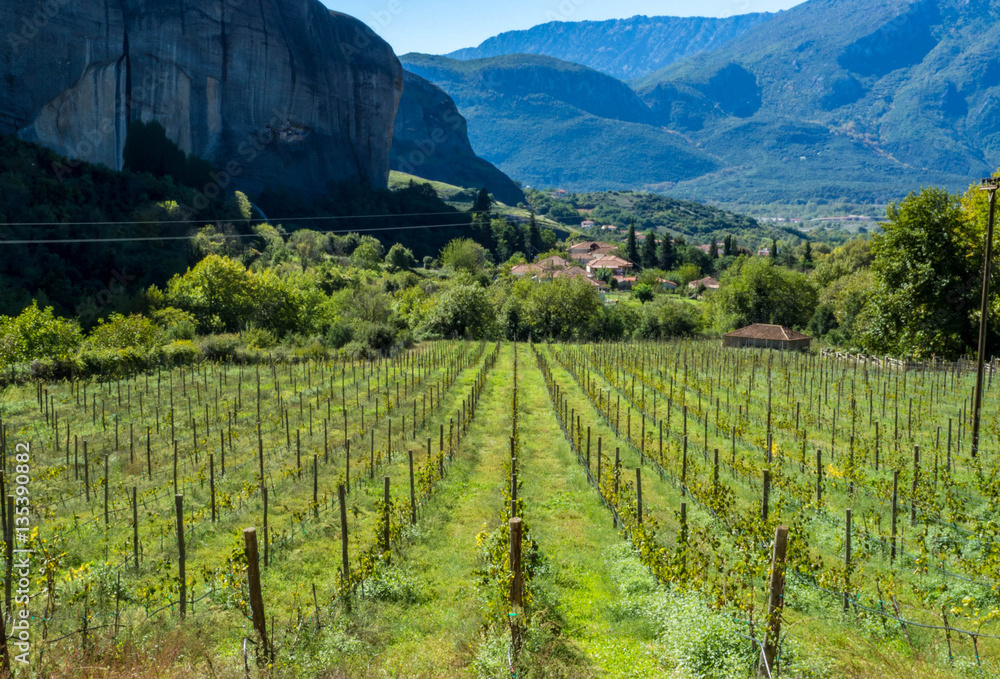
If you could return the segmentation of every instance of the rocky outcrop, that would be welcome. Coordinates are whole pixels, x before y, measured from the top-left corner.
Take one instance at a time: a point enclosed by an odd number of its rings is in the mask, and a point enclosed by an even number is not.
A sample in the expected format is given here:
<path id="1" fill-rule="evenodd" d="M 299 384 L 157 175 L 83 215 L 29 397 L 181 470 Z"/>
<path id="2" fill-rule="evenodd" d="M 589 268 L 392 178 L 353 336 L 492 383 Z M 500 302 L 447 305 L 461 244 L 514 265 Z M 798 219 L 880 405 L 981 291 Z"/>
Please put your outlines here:
<path id="1" fill-rule="evenodd" d="M 62 154 L 120 169 L 128 124 L 136 120 L 160 122 L 182 150 L 204 157 L 219 170 L 219 182 L 253 192 L 268 187 L 286 187 L 313 194 L 321 193 L 330 182 L 361 178 L 380 188 L 387 183 L 393 123 L 402 89 L 402 67 L 389 46 L 358 20 L 326 9 L 318 0 L 109 0 L 74 3 L 64 0 L 30 3 L 19 0 L 0 0 L 0 25 L 10 32 L 0 41 L 0 132 L 46 145 Z"/>
<path id="2" fill-rule="evenodd" d="M 406 70 L 404 80 L 404 91 L 395 123 L 394 140 L 391 156 L 392 169 L 432 180 L 469 188 L 486 188 L 500 201 L 510 205 L 526 201 L 523 192 L 515 182 L 489 162 L 477 156 L 469 140 L 467 121 L 459 112 L 453 99 L 434 84 Z"/>

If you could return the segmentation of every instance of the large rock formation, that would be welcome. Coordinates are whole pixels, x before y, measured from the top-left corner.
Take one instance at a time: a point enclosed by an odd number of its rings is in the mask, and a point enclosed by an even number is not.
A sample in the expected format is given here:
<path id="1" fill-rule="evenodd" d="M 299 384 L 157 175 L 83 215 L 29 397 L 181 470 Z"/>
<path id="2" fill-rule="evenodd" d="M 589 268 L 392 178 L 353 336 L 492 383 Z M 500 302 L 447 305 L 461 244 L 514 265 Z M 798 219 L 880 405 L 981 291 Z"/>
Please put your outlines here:
<path id="1" fill-rule="evenodd" d="M 129 121 L 159 121 L 182 150 L 201 156 L 234 177 L 233 184 L 247 191 L 280 186 L 320 194 L 329 182 L 361 178 L 376 186 L 386 186 L 393 124 L 403 84 L 402 69 L 390 47 L 357 19 L 327 10 L 318 0 L 114 0 L 84 2 L 0 0 L 0 25 L 8 32 L 0 44 L 0 132 L 40 143 L 66 155 L 120 169 Z"/>
<path id="2" fill-rule="evenodd" d="M 392 169 L 429 179 L 468 188 L 486 188 L 499 200 L 510 206 L 526 200 L 523 192 L 515 182 L 489 162 L 477 156 L 469 140 L 467 121 L 459 112 L 453 99 L 437 86 L 415 74 L 404 71 L 404 91 L 395 123 L 394 140 L 391 155 Z"/>

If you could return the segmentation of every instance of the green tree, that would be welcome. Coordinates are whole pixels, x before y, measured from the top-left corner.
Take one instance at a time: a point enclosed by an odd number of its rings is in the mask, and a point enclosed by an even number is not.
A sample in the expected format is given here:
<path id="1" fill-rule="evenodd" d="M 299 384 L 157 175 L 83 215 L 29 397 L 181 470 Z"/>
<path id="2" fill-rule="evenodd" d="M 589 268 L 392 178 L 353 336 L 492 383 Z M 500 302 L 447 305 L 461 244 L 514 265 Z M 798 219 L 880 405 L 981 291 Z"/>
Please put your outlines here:
<path id="1" fill-rule="evenodd" d="M 330 246 L 329 238 L 324 234 L 310 229 L 301 229 L 292 233 L 288 241 L 288 246 L 298 257 L 303 269 L 320 262 L 325 257 Z"/>
<path id="2" fill-rule="evenodd" d="M 871 246 L 875 284 L 864 312 L 865 328 L 860 339 L 863 346 L 872 352 L 921 357 L 933 354 L 954 357 L 961 355 L 976 345 L 978 327 L 972 320 L 977 316 L 981 287 L 981 245 L 977 246 L 975 220 L 965 213 L 960 199 L 940 189 L 931 188 L 910 195 L 900 203 L 889 206 L 882 234 L 874 237 Z"/>
<path id="3" fill-rule="evenodd" d="M 674 247 L 673 241 L 669 233 L 666 233 L 660 243 L 657 254 L 658 267 L 665 271 L 671 271 L 676 264 L 676 253 Z"/>
<path id="4" fill-rule="evenodd" d="M 626 259 L 634 264 L 640 264 L 640 259 L 636 239 L 635 222 L 633 218 L 630 223 L 625 251 Z"/>
<path id="5" fill-rule="evenodd" d="M 385 262 L 390 272 L 403 271 L 409 271 L 416 265 L 416 261 L 413 255 L 412 251 L 396 242 L 390 249 L 385 258 Z"/>
<path id="6" fill-rule="evenodd" d="M 803 265 L 803 269 L 811 268 L 813 261 L 812 245 L 810 241 L 806 241 L 804 247 L 802 259 Z"/>
<path id="7" fill-rule="evenodd" d="M 646 232 L 642 247 L 641 262 L 643 268 L 657 268 L 657 262 L 656 234 L 654 230 L 650 230 Z"/>
<path id="8" fill-rule="evenodd" d="M 644 304 L 653 300 L 654 296 L 654 288 L 648 284 L 644 283 L 643 284 L 639 284 L 634 287 L 632 293 L 633 297 L 639 302 Z"/>
<path id="9" fill-rule="evenodd" d="M 536 216 L 533 209 L 530 213 L 528 227 L 528 233 L 526 241 L 527 248 L 526 255 L 530 258 L 542 252 L 544 247 L 542 239 L 542 235 L 538 226 Z"/>
<path id="10" fill-rule="evenodd" d="M 718 246 L 716 240 L 713 236 L 710 242 L 709 257 L 714 260 L 718 258 Z"/>
<path id="11" fill-rule="evenodd" d="M 368 236 L 362 236 L 359 243 L 351 255 L 351 263 L 358 268 L 373 270 L 378 270 L 382 262 L 383 252 L 383 248 L 380 242 L 375 238 Z"/>
<path id="12" fill-rule="evenodd" d="M 92 346 L 103 349 L 125 349 L 134 348 L 147 351 L 162 343 L 161 331 L 154 322 L 144 316 L 136 314 L 125 316 L 118 314 L 113 314 L 107 321 L 101 320 L 97 326 L 91 331 L 87 341 Z"/>
<path id="13" fill-rule="evenodd" d="M 494 251 L 497 262 L 509 260 L 515 253 L 525 253 L 525 248 L 523 240 L 523 233 L 518 226 L 503 218 L 493 219 L 491 226 L 493 234 Z"/>
<path id="14" fill-rule="evenodd" d="M 447 338 L 455 336 L 476 339 L 483 339 L 495 336 L 496 330 L 496 313 L 487 295 L 486 290 L 477 285 L 457 285 L 438 297 L 434 306 L 426 320 L 424 330 L 431 336 Z"/>
<path id="15" fill-rule="evenodd" d="M 596 332 L 603 304 L 596 287 L 584 280 L 576 278 L 572 279 L 560 278 L 543 285 L 522 281 L 528 286 L 519 289 L 526 291 L 527 297 L 524 306 L 524 323 L 536 339 L 590 339 Z"/>
<path id="16" fill-rule="evenodd" d="M 778 324 L 790 327 L 806 327 L 814 314 L 818 298 L 817 291 L 805 275 L 777 266 L 768 258 L 739 258 L 723 277 L 720 289 L 710 297 L 709 305 L 717 328 L 723 332 L 756 323 Z"/>
<path id="17" fill-rule="evenodd" d="M 56 317 L 52 307 L 39 308 L 37 301 L 34 301 L 16 317 L 0 316 L 0 367 L 38 359 L 57 358 L 65 358 L 75 351 L 82 341 L 82 333 L 77 321 Z"/>
<path id="18" fill-rule="evenodd" d="M 448 243 L 442 251 L 440 258 L 442 265 L 454 271 L 464 271 L 475 276 L 483 272 L 487 262 L 487 253 L 483 246 L 470 239 L 457 239 Z"/>
<path id="19" fill-rule="evenodd" d="M 770 256 L 773 260 L 777 260 L 779 252 L 778 251 L 778 244 L 776 239 L 772 239 L 772 244 L 770 252 Z"/>

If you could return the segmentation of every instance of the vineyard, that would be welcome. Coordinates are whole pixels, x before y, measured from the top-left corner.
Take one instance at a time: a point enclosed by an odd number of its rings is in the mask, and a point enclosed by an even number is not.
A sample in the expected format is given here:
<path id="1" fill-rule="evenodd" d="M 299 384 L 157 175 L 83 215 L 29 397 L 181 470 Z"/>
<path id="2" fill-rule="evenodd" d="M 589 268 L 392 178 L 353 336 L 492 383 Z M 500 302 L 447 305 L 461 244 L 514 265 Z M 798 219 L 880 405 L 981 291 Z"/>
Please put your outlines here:
<path id="1" fill-rule="evenodd" d="M 980 451 L 970 450 L 971 406 L 975 375 L 966 365 L 878 366 L 833 356 L 724 349 L 710 342 L 561 345 L 457 342 L 426 343 L 386 360 L 247 364 L 209 363 L 106 379 L 31 382 L 6 388 L 0 401 L 6 657 L 17 676 L 406 677 L 739 677 L 1000 676 L 1000 414 L 997 375 L 987 374 Z"/>

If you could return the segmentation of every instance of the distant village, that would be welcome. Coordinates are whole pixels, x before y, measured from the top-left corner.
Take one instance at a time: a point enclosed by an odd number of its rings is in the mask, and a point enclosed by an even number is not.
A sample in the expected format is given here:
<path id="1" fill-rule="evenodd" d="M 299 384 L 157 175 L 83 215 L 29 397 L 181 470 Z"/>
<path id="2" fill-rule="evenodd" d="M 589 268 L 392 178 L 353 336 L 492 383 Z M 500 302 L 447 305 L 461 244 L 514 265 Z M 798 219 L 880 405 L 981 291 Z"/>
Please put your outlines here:
<path id="1" fill-rule="evenodd" d="M 636 264 L 620 256 L 620 247 L 612 243 L 597 241 L 587 241 L 569 246 L 567 259 L 557 255 L 547 257 L 536 262 L 511 267 L 511 276 L 541 281 L 562 278 L 578 278 L 586 281 L 604 293 L 613 288 L 607 281 L 614 281 L 614 290 L 630 291 L 636 283 Z M 688 287 L 693 290 L 703 288 L 709 290 L 719 289 L 719 282 L 711 277 L 689 282 Z M 657 279 L 661 291 L 674 291 L 679 287 L 678 283 L 665 279 Z M 636 239 L 642 241 L 643 235 L 637 234 Z"/>

